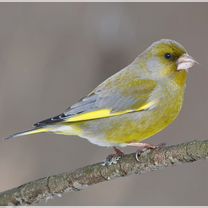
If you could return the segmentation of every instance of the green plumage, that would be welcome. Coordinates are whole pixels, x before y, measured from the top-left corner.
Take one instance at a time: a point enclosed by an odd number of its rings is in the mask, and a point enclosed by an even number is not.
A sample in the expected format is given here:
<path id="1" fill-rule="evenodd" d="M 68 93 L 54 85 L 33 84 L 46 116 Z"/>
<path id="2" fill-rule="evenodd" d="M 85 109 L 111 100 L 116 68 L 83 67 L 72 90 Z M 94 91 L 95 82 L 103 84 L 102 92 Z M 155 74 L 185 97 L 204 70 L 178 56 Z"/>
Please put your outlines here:
<path id="1" fill-rule="evenodd" d="M 187 70 L 191 65 L 194 60 L 190 58 L 182 45 L 172 40 L 161 40 L 154 43 L 141 54 L 129 65 L 102 83 L 89 94 L 77 103 L 69 108 L 62 114 L 35 124 L 36 129 L 41 129 L 41 132 L 52 132 L 57 134 L 72 135 L 77 135 L 86 139 L 95 144 L 103 146 L 124 146 L 133 143 L 138 143 L 150 137 L 164 129 L 174 121 L 178 115 L 182 106 L 187 77 Z M 184 66 L 184 70 L 178 70 L 180 63 L 180 67 Z M 186 63 L 189 59 L 189 65 Z"/>

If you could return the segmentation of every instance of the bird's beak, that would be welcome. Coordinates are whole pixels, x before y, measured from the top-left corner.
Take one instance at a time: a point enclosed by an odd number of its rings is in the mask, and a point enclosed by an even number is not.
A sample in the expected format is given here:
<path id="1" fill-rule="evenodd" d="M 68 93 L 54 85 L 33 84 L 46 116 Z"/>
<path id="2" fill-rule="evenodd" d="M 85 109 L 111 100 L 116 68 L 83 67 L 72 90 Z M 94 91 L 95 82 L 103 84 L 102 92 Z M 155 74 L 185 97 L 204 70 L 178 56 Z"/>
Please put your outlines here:
<path id="1" fill-rule="evenodd" d="M 176 63 L 177 63 L 177 69 L 178 71 L 183 70 L 189 71 L 187 70 L 190 68 L 196 63 L 198 64 L 199 63 L 192 58 L 194 57 L 192 57 L 186 53 L 184 54 L 179 58 L 178 59 Z"/>

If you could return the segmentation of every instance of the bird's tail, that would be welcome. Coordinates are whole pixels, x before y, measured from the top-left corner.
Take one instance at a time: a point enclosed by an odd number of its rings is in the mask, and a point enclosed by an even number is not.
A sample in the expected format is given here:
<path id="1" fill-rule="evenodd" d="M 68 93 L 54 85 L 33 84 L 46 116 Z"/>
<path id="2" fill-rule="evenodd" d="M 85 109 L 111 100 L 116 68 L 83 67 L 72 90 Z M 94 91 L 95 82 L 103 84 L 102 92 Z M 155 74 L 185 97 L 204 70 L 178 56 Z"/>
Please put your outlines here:
<path id="1" fill-rule="evenodd" d="M 30 135 L 35 134 L 47 132 L 49 131 L 45 128 L 35 128 L 33 129 L 32 129 L 16 133 L 5 138 L 4 139 L 6 140 L 22 136 Z"/>

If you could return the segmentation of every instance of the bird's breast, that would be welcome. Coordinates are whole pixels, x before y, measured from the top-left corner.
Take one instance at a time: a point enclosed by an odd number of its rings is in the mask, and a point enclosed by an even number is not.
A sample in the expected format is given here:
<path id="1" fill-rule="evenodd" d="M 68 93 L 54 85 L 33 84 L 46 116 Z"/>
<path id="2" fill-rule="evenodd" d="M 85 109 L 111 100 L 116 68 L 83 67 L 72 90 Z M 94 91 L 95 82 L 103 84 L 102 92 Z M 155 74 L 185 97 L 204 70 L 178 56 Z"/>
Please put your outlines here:
<path id="1" fill-rule="evenodd" d="M 77 123 L 82 130 L 82 135 L 79 136 L 86 138 L 93 143 L 103 146 L 124 146 L 129 143 L 136 142 L 140 142 L 150 137 L 164 129 L 168 126 L 175 120 L 179 113 L 181 109 L 183 101 L 184 89 L 175 87 L 174 92 L 172 87 L 165 85 L 165 88 L 162 84 L 150 97 L 151 100 L 158 99 L 157 105 L 153 108 L 139 112 L 128 113 L 123 115 L 100 119 L 85 121 L 86 122 Z"/>

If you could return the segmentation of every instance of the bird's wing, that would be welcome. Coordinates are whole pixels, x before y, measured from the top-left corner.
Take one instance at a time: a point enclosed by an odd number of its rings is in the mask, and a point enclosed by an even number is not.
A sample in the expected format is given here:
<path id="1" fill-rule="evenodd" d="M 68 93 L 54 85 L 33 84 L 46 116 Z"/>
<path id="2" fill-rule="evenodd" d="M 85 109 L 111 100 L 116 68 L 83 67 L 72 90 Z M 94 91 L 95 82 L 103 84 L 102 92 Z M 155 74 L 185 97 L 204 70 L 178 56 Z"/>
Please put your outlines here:
<path id="1" fill-rule="evenodd" d="M 69 108 L 63 113 L 55 117 L 50 118 L 42 121 L 33 125 L 37 127 L 48 125 L 59 122 L 75 122 L 96 119 L 109 117 L 116 116 L 137 111 L 142 111 L 146 110 L 155 106 L 158 100 L 149 100 L 150 96 L 158 84 L 152 80 L 146 80 L 136 79 L 129 81 L 124 82 L 120 79 L 115 82 L 115 80 L 109 80 L 105 82 L 100 85 L 93 91 L 90 94 L 83 98 L 77 103 L 73 105 Z"/>

